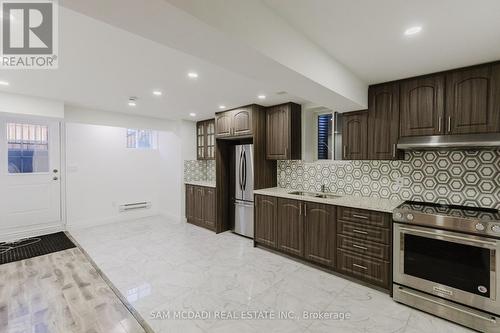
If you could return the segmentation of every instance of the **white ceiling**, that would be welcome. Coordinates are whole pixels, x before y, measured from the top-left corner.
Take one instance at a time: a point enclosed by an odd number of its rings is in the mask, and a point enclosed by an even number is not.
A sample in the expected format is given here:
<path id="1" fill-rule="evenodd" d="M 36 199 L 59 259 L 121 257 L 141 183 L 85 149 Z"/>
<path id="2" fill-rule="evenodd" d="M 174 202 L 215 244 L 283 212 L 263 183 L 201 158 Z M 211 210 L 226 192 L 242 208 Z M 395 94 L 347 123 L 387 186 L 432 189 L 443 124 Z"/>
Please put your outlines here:
<path id="1" fill-rule="evenodd" d="M 377 83 L 496 60 L 500 60 L 500 0 L 418 0 L 414 1 L 390 0 L 262 0 L 270 7 L 297 29 L 368 83 Z M 424 28 L 420 34 L 410 37 L 404 36 L 405 29 L 415 25 L 420 25 Z"/>
<path id="2" fill-rule="evenodd" d="M 307 101 L 290 95 L 275 95 L 281 88 L 240 75 L 208 62 L 138 36 L 65 8 L 60 7 L 60 61 L 58 70 L 0 70 L 0 80 L 10 81 L 10 87 L 0 86 L 1 91 L 23 94 L 63 101 L 67 104 L 93 109 L 172 119 L 203 119 L 212 117 L 222 103 L 229 108 L 254 103 L 269 105 L 281 103 L 291 100 L 300 103 Z M 130 96 L 138 96 L 137 107 L 131 108 L 126 104 Z M 188 71 L 196 71 L 199 75 L 198 80 L 192 80 L 187 77 Z M 160 89 L 165 94 L 161 97 L 156 97 L 151 94 L 154 89 Z M 264 93 L 267 97 L 264 102 L 256 97 Z M 192 118 L 188 115 L 193 111 L 198 117 Z"/>
<path id="3" fill-rule="evenodd" d="M 325 106 L 340 112 L 364 108 L 363 96 L 355 98 L 338 88 L 338 83 L 345 83 L 346 91 L 357 91 L 366 95 L 366 83 L 375 83 L 500 59 L 500 0 L 422 0 L 416 1 L 382 0 L 232 0 L 230 7 L 225 0 L 211 0 L 210 7 L 200 0 L 171 0 L 63 0 L 60 10 L 60 68 L 56 70 L 0 70 L 0 79 L 12 83 L 8 87 L 0 86 L 0 90 L 63 101 L 68 104 L 95 109 L 171 119 L 191 119 L 188 114 L 194 112 L 199 120 L 212 117 L 222 103 L 229 108 L 252 103 L 271 105 L 289 101 Z M 404 29 L 417 24 L 424 26 L 421 34 L 408 38 L 403 35 Z M 260 24 L 259 29 L 248 29 L 241 24 L 236 34 L 229 31 L 234 24 L 235 17 L 243 23 Z M 127 100 L 131 95 L 139 98 L 137 108 L 127 107 Z M 192 70 L 199 72 L 198 81 L 189 80 L 186 73 Z M 328 78 L 340 77 L 342 72 L 344 80 L 337 80 L 336 87 L 329 86 Z M 276 31 L 262 38 L 274 20 Z M 161 97 L 152 96 L 153 89 L 161 89 L 165 94 Z M 257 100 L 258 93 L 268 95 L 265 101 Z M 233 21 L 217 24 L 232 14 Z M 330 68 L 336 68 L 338 75 L 331 75 Z M 244 6 L 244 14 L 234 12 Z M 276 95 L 280 91 L 288 91 L 286 95 Z"/>

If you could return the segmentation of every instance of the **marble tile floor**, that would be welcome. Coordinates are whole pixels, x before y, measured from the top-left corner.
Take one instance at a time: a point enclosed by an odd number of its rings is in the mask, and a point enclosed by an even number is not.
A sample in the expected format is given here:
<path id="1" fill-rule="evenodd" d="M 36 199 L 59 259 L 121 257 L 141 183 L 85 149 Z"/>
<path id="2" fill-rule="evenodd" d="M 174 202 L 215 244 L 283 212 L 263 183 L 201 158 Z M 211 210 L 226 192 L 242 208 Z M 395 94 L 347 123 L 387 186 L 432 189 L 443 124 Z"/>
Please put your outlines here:
<path id="1" fill-rule="evenodd" d="M 143 329 L 79 249 L 75 248 L 16 262 L 0 265 L 0 333 L 134 333 L 144 333 Z"/>
<path id="2" fill-rule="evenodd" d="M 154 217 L 121 223 L 70 231 L 72 235 L 92 258 L 107 277 L 156 332 L 311 332 L 420 333 L 473 332 L 465 328 L 397 303 L 386 294 L 258 248 L 253 248 L 252 241 L 228 232 L 217 235 L 209 231 L 184 223 L 174 223 L 159 217 Z M 255 319 L 235 320 L 231 318 L 215 318 L 216 313 L 241 315 L 245 313 L 256 314 L 252 311 L 272 311 L 276 315 L 281 311 L 296 315 L 291 319 Z M 305 311 L 312 313 L 324 312 L 342 315 L 347 313 L 351 318 L 343 320 L 307 319 L 300 315 Z M 172 319 L 173 311 L 181 311 L 186 316 L 196 314 L 201 316 L 210 314 L 209 318 Z"/>

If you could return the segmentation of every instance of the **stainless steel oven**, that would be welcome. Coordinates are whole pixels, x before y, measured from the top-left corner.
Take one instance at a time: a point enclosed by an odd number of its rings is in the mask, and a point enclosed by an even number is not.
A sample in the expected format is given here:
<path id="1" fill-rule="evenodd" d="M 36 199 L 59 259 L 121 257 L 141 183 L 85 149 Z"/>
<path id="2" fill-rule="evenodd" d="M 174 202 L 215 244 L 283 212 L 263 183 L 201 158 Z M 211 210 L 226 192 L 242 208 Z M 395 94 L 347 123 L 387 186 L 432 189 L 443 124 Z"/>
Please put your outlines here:
<path id="1" fill-rule="evenodd" d="M 500 313 L 500 289 L 498 284 L 500 261 L 500 239 L 496 234 L 499 228 L 498 212 L 483 211 L 475 215 L 470 213 L 475 210 L 470 208 L 460 210 L 456 207 L 452 210 L 448 207 L 438 206 L 429 208 L 426 203 L 419 209 L 414 209 L 419 206 L 404 206 L 393 213 L 394 225 L 393 282 L 393 296 L 395 300 L 484 332 L 500 332 L 500 322 L 497 317 Z"/>

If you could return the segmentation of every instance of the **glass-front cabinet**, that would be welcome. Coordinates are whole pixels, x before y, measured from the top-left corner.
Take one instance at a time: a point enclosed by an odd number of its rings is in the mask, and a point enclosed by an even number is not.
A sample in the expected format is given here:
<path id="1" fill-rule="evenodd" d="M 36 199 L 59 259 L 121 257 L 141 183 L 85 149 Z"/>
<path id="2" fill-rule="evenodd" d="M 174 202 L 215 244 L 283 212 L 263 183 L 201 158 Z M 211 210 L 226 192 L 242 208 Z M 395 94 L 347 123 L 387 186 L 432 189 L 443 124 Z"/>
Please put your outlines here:
<path id="1" fill-rule="evenodd" d="M 213 118 L 209 120 L 201 121 L 197 123 L 197 160 L 215 160 L 215 122 Z"/>

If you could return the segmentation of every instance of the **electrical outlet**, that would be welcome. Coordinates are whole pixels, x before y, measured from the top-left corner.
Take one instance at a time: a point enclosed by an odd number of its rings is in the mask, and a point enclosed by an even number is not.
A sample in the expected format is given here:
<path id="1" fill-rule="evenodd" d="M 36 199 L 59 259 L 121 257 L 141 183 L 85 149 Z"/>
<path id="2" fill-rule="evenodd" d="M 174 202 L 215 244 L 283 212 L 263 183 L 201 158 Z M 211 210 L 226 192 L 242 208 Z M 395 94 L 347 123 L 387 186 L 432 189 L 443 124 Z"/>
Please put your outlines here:
<path id="1" fill-rule="evenodd" d="M 404 178 L 402 177 L 400 177 L 395 179 L 395 186 L 396 186 L 398 191 L 403 187 L 404 183 Z"/>

